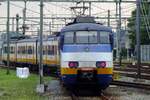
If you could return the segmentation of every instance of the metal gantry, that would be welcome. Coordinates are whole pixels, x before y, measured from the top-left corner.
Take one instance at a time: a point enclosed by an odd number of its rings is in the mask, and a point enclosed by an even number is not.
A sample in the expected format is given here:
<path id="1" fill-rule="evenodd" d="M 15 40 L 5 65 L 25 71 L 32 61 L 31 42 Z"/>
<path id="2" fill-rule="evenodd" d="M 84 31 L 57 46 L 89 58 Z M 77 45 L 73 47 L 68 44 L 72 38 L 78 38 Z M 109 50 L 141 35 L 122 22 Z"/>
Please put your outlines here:
<path id="1" fill-rule="evenodd" d="M 23 31 L 23 35 L 25 35 L 26 29 L 26 12 L 27 0 L 24 0 L 24 6 L 25 4 L 23 11 L 23 23 L 22 27 Z"/>

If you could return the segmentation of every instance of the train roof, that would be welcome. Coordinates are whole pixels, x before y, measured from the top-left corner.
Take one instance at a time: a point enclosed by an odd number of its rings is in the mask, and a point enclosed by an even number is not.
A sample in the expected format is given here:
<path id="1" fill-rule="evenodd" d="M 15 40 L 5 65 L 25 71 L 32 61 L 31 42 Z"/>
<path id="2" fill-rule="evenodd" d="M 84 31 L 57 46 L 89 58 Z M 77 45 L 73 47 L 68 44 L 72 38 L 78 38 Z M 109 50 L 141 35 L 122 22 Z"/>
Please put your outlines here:
<path id="1" fill-rule="evenodd" d="M 106 26 L 95 23 L 76 23 L 78 24 L 74 24 L 66 26 L 61 30 L 61 33 L 65 32 L 74 31 L 82 31 L 87 30 L 100 31 L 110 31 L 111 33 L 112 29 L 111 28 Z"/>
<path id="2" fill-rule="evenodd" d="M 18 41 L 19 42 L 33 42 L 38 41 L 38 37 L 34 37 L 36 38 L 23 39 Z M 43 38 L 43 42 L 44 41 L 50 40 L 48 41 L 52 40 L 51 41 L 58 39 L 57 38 L 56 36 L 48 36 L 47 38 Z"/>
<path id="3" fill-rule="evenodd" d="M 37 40 L 37 38 L 30 38 L 28 39 L 24 39 L 17 41 L 20 42 L 33 42 Z"/>

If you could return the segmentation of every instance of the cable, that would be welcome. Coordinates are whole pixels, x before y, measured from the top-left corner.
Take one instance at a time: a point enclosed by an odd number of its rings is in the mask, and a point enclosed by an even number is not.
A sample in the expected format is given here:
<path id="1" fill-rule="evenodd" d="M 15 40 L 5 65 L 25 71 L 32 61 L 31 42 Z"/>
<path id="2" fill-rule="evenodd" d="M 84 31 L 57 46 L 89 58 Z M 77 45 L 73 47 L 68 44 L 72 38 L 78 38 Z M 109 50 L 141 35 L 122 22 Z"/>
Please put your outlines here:
<path id="1" fill-rule="evenodd" d="M 103 12 L 92 14 L 93 15 L 98 15 L 96 14 L 106 13 L 106 15 L 108 10 L 106 10 L 96 6 L 93 6 L 99 8 L 105 11 Z M 122 8 L 122 11 L 125 10 L 129 9 L 136 6 L 133 6 L 133 3 L 132 6 L 130 5 L 127 7 Z M 114 12 L 115 14 L 116 10 L 117 9 L 113 9 L 109 11 L 112 13 Z M 111 13 L 111 15 L 112 15 L 112 14 Z"/>
<path id="2" fill-rule="evenodd" d="M 13 3 L 9 3 L 12 5 L 19 8 L 25 8 L 21 6 Z M 35 13 L 40 14 L 40 13 L 27 8 L 27 10 L 32 12 Z"/>
<path id="3" fill-rule="evenodd" d="M 66 10 L 70 10 L 69 11 L 71 10 L 67 8 L 59 5 L 59 6 L 58 5 L 53 3 L 54 4 L 47 2 L 46 3 L 57 7 L 60 7 Z M 68 5 L 67 4 L 67 6 L 68 6 Z"/>
<path id="4" fill-rule="evenodd" d="M 145 21 L 146 30 L 149 38 L 150 40 L 150 33 L 149 29 L 150 31 L 149 26 L 150 26 L 148 18 L 146 15 L 146 9 L 144 3 L 142 6 L 141 4 L 141 8 L 144 18 L 144 23 Z M 143 10 L 142 8 L 143 6 Z"/>

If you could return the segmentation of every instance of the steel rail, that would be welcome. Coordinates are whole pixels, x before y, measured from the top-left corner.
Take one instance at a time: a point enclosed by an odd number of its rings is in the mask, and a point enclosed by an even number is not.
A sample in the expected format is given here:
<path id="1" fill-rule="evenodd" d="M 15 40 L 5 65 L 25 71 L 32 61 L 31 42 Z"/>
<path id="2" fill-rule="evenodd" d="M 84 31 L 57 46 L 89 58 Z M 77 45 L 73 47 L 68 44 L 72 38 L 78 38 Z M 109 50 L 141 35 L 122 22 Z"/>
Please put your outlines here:
<path id="1" fill-rule="evenodd" d="M 114 67 L 114 71 L 118 71 L 131 72 L 137 72 L 137 68 L 127 68 L 129 67 L 126 68 Z M 149 68 L 145 68 L 141 67 L 141 73 L 143 73 L 150 74 L 150 68 L 148 69 Z"/>
<path id="2" fill-rule="evenodd" d="M 138 83 L 129 82 L 119 81 L 113 81 L 112 80 L 111 85 L 116 85 L 130 87 L 143 89 L 150 90 L 150 84 L 146 84 Z"/>

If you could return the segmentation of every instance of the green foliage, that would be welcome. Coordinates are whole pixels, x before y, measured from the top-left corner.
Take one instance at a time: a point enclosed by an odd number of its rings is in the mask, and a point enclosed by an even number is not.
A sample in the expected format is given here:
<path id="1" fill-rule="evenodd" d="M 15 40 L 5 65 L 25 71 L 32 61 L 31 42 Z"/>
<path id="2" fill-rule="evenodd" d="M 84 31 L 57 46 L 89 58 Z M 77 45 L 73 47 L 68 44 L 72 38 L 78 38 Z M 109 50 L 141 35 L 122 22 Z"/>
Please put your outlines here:
<path id="1" fill-rule="evenodd" d="M 133 12 L 132 10 L 132 15 L 128 20 L 129 24 L 128 22 L 129 32 L 130 33 L 132 34 L 128 37 L 131 39 L 131 46 L 133 49 L 136 44 L 136 8 Z M 148 33 L 147 32 L 145 23 L 144 18 L 141 18 L 140 29 L 141 37 L 140 35 L 141 40 L 141 44 L 150 44 L 150 40 L 148 36 Z M 142 3 L 141 6 L 141 16 L 144 16 L 145 14 L 143 14 L 145 10 L 146 13 L 146 15 L 147 17 L 149 13 L 149 4 L 147 3 Z M 149 19 L 149 24 L 150 22 L 150 17 Z M 141 0 L 144 1 L 148 1 L 146 0 Z"/>
<path id="2" fill-rule="evenodd" d="M 45 100 L 46 97 L 42 96 L 40 96 L 36 93 L 35 89 L 36 91 L 36 85 L 37 85 L 39 81 L 39 77 L 38 75 L 34 75 L 32 74 L 28 77 L 30 78 L 25 79 L 21 79 L 17 77 L 16 76 L 15 71 L 10 70 L 10 75 L 6 75 L 6 70 L 2 69 L 0 69 L 0 100 Z M 44 81 L 49 81 L 52 79 L 49 77 L 45 77 Z"/>

